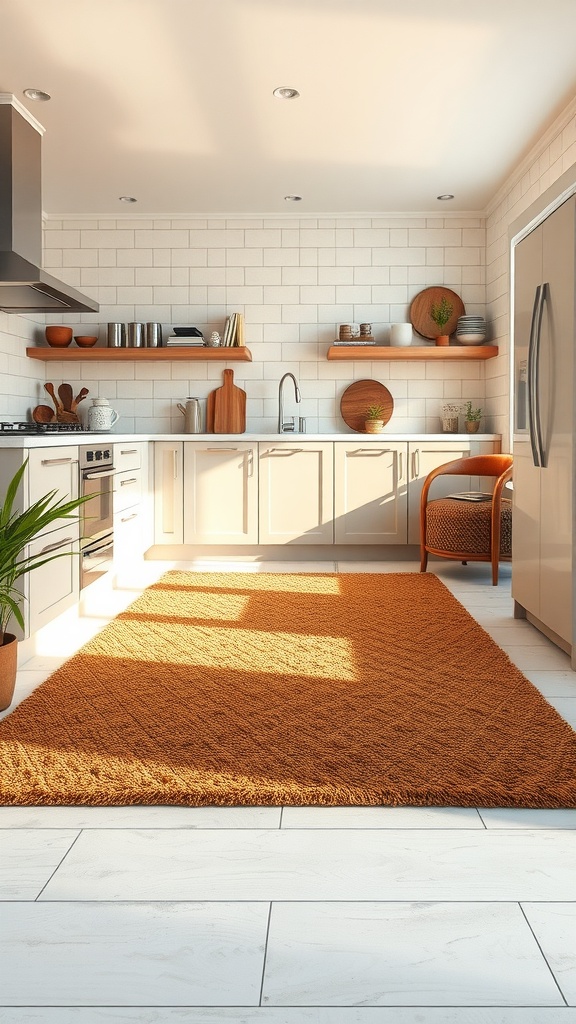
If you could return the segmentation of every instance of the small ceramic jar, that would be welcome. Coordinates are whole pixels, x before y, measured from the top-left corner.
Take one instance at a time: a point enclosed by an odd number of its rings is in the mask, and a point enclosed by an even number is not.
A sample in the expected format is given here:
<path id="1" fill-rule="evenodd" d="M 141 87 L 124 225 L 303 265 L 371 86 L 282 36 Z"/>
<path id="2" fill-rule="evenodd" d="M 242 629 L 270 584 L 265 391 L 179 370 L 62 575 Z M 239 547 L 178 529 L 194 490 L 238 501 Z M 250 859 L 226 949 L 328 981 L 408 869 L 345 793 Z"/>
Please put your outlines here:
<path id="1" fill-rule="evenodd" d="M 88 430 L 96 432 L 105 432 L 110 430 L 119 419 L 119 414 L 111 408 L 107 399 L 103 398 L 93 398 L 91 407 L 88 410 L 88 415 L 87 422 Z"/>

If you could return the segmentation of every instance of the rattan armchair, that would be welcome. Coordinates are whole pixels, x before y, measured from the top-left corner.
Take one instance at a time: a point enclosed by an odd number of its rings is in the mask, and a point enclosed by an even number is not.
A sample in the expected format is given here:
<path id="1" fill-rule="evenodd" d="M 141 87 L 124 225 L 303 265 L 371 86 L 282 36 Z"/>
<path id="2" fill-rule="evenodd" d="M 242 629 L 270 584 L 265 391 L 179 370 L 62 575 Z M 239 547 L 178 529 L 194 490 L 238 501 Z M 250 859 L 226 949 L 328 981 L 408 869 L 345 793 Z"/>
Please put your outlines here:
<path id="1" fill-rule="evenodd" d="M 499 561 L 511 561 L 512 502 L 502 496 L 504 486 L 512 477 L 513 456 L 508 454 L 464 457 L 445 464 L 431 471 L 426 478 L 421 495 L 420 518 L 421 572 L 426 571 L 429 554 L 462 561 L 483 561 L 492 563 L 492 582 L 495 587 L 498 583 Z M 448 497 L 429 499 L 430 487 L 436 478 L 447 475 L 489 477 L 494 478 L 491 498 L 484 501 L 466 501 Z"/>

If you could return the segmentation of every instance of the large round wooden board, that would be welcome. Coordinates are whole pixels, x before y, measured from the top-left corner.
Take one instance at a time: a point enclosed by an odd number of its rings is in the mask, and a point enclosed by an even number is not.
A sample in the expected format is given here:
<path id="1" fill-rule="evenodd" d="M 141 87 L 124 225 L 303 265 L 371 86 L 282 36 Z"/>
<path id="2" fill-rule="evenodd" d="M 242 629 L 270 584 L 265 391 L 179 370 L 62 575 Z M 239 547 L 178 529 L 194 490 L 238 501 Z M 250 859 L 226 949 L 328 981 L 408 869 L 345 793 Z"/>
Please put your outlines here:
<path id="1" fill-rule="evenodd" d="M 461 298 L 453 290 L 440 286 L 426 288 L 416 295 L 410 306 L 410 320 L 413 327 L 420 336 L 430 339 L 434 339 L 441 334 L 450 335 L 455 331 L 459 317 L 465 313 L 465 308 Z M 432 304 L 438 304 L 444 296 L 453 307 L 452 315 L 444 328 L 440 329 L 430 317 L 430 311 Z"/>
<path id="2" fill-rule="evenodd" d="M 347 387 L 341 397 L 340 404 L 341 415 L 346 424 L 354 430 L 365 432 L 366 410 L 370 405 L 381 405 L 384 409 L 382 416 L 383 423 L 387 423 L 391 418 L 394 406 L 393 397 L 385 386 L 378 381 L 364 379 L 355 382 Z"/>

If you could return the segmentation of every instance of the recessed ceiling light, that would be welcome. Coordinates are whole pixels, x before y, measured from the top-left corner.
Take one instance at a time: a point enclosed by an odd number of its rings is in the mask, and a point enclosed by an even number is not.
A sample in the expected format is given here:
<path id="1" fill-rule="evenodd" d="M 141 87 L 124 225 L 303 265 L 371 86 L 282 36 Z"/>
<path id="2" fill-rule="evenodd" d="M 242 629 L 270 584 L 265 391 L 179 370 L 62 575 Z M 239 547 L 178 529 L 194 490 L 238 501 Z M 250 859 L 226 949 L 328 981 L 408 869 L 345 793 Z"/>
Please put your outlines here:
<path id="1" fill-rule="evenodd" d="M 278 98 L 285 99 L 292 99 L 297 98 L 300 96 L 299 92 L 295 89 L 291 87 L 279 87 L 273 90 L 273 95 Z"/>
<path id="2" fill-rule="evenodd" d="M 438 196 L 437 195 L 437 199 L 443 201 L 450 200 L 454 198 L 454 194 L 442 194 Z"/>
<path id="3" fill-rule="evenodd" d="M 120 198 L 119 196 L 119 201 L 127 203 L 136 203 L 137 199 L 133 197 L 127 196 L 121 196 Z"/>
<path id="4" fill-rule="evenodd" d="M 32 88 L 28 88 L 23 91 L 24 96 L 33 101 L 49 101 L 51 98 L 50 94 L 38 89 Z"/>
<path id="5" fill-rule="evenodd" d="M 285 201 L 290 202 L 297 202 L 302 200 L 302 196 L 297 195 L 293 194 L 294 195 L 288 195 L 284 197 Z"/>

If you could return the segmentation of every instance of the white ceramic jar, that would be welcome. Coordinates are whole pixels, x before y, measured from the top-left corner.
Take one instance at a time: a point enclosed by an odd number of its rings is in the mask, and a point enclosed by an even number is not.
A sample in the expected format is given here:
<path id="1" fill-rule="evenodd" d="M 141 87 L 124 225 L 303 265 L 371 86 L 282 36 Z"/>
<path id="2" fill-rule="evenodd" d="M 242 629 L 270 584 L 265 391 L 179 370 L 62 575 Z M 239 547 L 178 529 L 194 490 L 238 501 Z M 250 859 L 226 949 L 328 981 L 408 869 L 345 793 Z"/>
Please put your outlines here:
<path id="1" fill-rule="evenodd" d="M 87 424 L 88 430 L 96 432 L 105 432 L 110 430 L 119 419 L 119 414 L 111 408 L 107 399 L 103 398 L 93 398 L 91 407 L 88 410 Z"/>
<path id="2" fill-rule="evenodd" d="M 413 332 L 412 323 L 396 323 L 391 325 L 390 332 L 390 346 L 410 346 L 412 342 Z"/>

